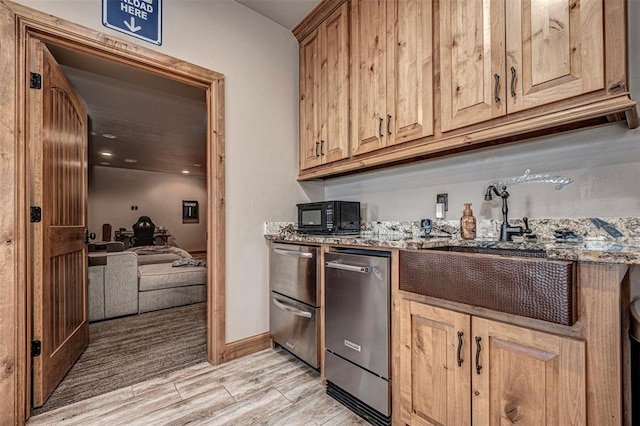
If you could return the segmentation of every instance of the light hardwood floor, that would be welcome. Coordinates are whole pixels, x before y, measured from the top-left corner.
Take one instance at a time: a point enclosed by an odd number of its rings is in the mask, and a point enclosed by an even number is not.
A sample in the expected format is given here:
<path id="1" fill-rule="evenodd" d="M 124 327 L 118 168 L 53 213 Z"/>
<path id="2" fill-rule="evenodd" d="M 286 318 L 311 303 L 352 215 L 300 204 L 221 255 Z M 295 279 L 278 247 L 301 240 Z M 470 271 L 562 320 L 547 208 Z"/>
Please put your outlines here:
<path id="1" fill-rule="evenodd" d="M 216 367 L 203 363 L 157 378 L 86 400 L 31 418 L 27 425 L 255 425 L 363 425 L 367 423 L 337 402 L 326 395 L 318 373 L 285 351 L 278 349 L 268 349 Z"/>

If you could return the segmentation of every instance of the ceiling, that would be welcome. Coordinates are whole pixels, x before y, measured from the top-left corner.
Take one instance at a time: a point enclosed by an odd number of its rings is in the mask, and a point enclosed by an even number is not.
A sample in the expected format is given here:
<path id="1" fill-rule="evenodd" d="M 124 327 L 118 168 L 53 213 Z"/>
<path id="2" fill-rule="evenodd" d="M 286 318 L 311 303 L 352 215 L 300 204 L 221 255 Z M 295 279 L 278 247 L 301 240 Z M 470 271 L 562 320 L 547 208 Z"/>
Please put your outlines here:
<path id="1" fill-rule="evenodd" d="M 186 171 L 191 176 L 206 176 L 206 135 L 207 127 L 206 94 L 204 90 L 96 57 L 53 45 L 47 45 L 51 52 L 87 104 L 90 118 L 89 153 L 89 165 L 182 174 Z M 291 30 L 318 4 L 320 0 L 235 0 L 243 5 Z M 110 153 L 109 157 L 103 156 L 102 153 Z"/>
<path id="2" fill-rule="evenodd" d="M 89 165 L 122 168 L 182 174 L 185 170 L 191 175 L 206 176 L 206 138 L 207 124 L 206 95 L 204 90 L 150 74 L 136 69 L 49 44 L 49 49 L 88 106 L 90 120 L 89 151 Z M 109 152 L 109 158 L 100 154 Z"/>
<path id="3" fill-rule="evenodd" d="M 235 0 L 242 4 L 260 14 L 272 20 L 286 28 L 291 30 L 300 23 L 303 19 L 321 0 Z"/>

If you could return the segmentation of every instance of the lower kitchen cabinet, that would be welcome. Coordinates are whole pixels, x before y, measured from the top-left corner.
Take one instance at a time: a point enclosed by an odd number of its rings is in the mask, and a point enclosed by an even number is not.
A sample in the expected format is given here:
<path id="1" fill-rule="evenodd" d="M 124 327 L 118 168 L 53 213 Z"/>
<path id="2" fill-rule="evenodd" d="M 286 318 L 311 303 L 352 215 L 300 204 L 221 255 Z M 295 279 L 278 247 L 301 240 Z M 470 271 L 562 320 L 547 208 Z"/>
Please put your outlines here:
<path id="1" fill-rule="evenodd" d="M 586 362 L 584 341 L 529 329 L 433 306 L 403 298 L 400 302 L 399 316 L 400 324 L 399 389 L 400 421 L 412 425 L 490 425 L 508 423 L 547 425 L 586 425 Z"/>

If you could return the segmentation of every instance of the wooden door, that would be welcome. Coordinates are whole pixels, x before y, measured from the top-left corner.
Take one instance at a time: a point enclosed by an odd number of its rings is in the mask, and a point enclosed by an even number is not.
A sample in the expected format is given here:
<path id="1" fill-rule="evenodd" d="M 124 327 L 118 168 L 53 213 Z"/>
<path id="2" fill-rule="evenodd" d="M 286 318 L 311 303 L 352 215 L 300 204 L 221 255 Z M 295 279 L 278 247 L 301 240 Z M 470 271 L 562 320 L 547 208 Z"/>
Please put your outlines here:
<path id="1" fill-rule="evenodd" d="M 300 169 L 304 170 L 321 164 L 320 143 L 320 96 L 321 74 L 321 31 L 317 29 L 303 40 L 300 46 L 300 118 Z"/>
<path id="2" fill-rule="evenodd" d="M 604 88 L 604 69 L 603 0 L 507 0 L 506 5 L 506 37 L 508 85 L 508 113 L 515 112 L 579 95 Z"/>
<path id="3" fill-rule="evenodd" d="M 505 91 L 504 0 L 444 0 L 440 2 L 439 16 L 440 32 L 441 128 L 444 132 L 499 117 L 506 113 Z"/>
<path id="4" fill-rule="evenodd" d="M 42 42 L 32 40 L 31 45 L 31 57 L 30 70 L 42 75 L 42 89 L 30 89 L 30 127 L 29 144 L 31 151 L 32 203 L 42 207 L 42 221 L 32 224 L 33 258 L 33 339 L 41 341 L 42 354 L 33 358 L 33 406 L 41 406 L 88 345 L 87 278 L 87 247 L 85 243 L 87 184 L 87 107 Z"/>
<path id="5" fill-rule="evenodd" d="M 472 363 L 470 357 L 470 315 L 463 314 L 411 301 L 402 300 L 400 310 L 400 376 L 399 385 L 401 411 L 400 416 L 402 422 L 413 425 L 469 425 L 471 420 L 470 393 L 470 367 Z"/>
<path id="6" fill-rule="evenodd" d="M 388 19 L 396 25 L 392 33 L 393 37 L 388 44 L 390 53 L 387 63 L 387 73 L 390 78 L 387 95 L 389 115 L 387 133 L 387 145 L 405 142 L 433 135 L 433 89 L 432 28 L 432 0 L 397 0 L 393 3 L 389 3 L 387 9 Z"/>
<path id="7" fill-rule="evenodd" d="M 386 104 L 386 52 L 387 34 L 386 11 L 387 0 L 356 0 L 351 3 L 351 29 L 352 33 L 351 60 L 351 94 L 352 104 L 351 151 L 352 155 L 358 155 L 379 149 L 387 145 L 385 136 L 387 115 Z"/>
<path id="8" fill-rule="evenodd" d="M 332 14 L 322 25 L 323 30 L 322 57 L 322 73 L 323 83 L 321 87 L 321 151 L 323 163 L 330 163 L 349 157 L 349 48 L 348 3 L 344 3 L 341 7 Z"/>
<path id="9" fill-rule="evenodd" d="M 474 317 L 472 323 L 473 337 L 481 339 L 478 363 L 482 367 L 478 375 L 476 365 L 472 366 L 473 386 L 472 400 L 474 424 L 492 425 L 505 424 L 586 425 L 586 375 L 585 342 Z M 475 357 L 477 347 L 474 339 L 472 351 Z"/>

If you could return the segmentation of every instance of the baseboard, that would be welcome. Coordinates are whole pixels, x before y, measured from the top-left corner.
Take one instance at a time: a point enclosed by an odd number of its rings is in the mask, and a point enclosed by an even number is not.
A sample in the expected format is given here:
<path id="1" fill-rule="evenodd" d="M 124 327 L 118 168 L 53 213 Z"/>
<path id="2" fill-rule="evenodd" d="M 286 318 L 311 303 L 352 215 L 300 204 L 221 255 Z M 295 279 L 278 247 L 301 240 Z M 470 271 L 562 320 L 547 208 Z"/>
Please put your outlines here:
<path id="1" fill-rule="evenodd" d="M 228 343 L 226 343 L 223 358 L 223 362 L 229 361 L 272 347 L 269 331 L 264 333 L 260 334 L 243 339 Z"/>

